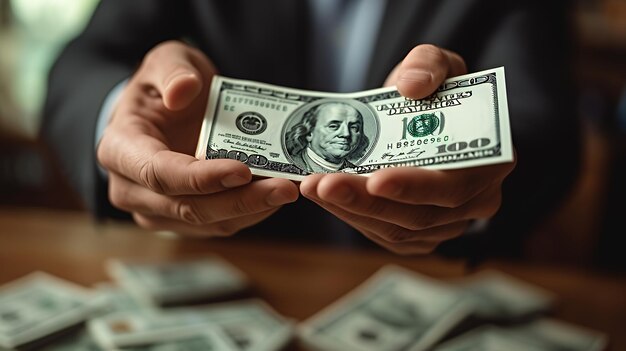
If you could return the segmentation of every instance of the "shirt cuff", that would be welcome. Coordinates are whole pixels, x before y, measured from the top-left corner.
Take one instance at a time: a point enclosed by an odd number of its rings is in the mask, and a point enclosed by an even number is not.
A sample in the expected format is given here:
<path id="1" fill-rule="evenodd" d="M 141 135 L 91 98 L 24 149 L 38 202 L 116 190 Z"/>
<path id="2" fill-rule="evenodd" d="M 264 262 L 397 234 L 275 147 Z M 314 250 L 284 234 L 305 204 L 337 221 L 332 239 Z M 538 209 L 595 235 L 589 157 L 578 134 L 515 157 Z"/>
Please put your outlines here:
<path id="1" fill-rule="evenodd" d="M 103 135 L 104 131 L 110 120 L 114 109 L 124 88 L 125 88 L 128 82 L 127 78 L 114 87 L 109 93 L 105 99 L 101 109 L 96 123 L 94 149 L 94 154 L 97 150 L 97 148 Z M 96 156 L 96 162 L 99 174 L 104 179 L 108 179 L 108 173 L 106 169 L 99 164 Z"/>

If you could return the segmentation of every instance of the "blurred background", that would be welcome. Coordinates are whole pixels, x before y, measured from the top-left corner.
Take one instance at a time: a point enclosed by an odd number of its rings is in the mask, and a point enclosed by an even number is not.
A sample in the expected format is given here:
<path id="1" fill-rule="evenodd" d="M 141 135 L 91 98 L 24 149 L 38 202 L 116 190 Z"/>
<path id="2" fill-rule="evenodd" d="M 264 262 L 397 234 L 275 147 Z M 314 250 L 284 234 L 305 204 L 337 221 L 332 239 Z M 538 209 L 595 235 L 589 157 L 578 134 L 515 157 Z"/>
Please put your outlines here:
<path id="1" fill-rule="evenodd" d="M 567 265 L 577 265 L 599 270 L 626 271 L 626 256 L 619 244 L 619 237 L 626 232 L 622 214 L 626 207 L 623 200 L 626 196 L 626 87 L 626 0 L 576 0 L 571 16 L 574 24 L 576 80 L 580 94 L 577 117 L 585 130 L 584 168 L 576 187 L 562 208 L 531 236 L 525 249 L 526 259 Z M 83 28 L 99 0 L 0 0 L 0 206 L 24 206 L 53 207 L 59 209 L 81 209 L 81 204 L 60 176 L 55 158 L 38 137 L 48 69 L 62 46 Z"/>

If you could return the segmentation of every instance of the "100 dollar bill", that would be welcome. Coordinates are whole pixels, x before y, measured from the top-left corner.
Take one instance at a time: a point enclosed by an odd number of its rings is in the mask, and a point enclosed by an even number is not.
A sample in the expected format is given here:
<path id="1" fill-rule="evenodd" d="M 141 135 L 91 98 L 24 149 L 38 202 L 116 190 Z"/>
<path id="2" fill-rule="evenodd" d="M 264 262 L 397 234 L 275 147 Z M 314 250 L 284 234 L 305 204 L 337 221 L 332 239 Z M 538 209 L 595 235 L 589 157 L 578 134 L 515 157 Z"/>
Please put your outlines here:
<path id="1" fill-rule="evenodd" d="M 443 169 L 463 168 L 513 161 L 513 156 L 505 84 L 504 69 L 501 67 L 449 79 L 431 96 L 420 100 L 405 98 L 394 87 L 344 94 L 319 92 L 294 89 L 250 81 L 233 79 L 215 75 L 213 80 L 196 154 L 198 159 L 235 159 L 247 164 L 255 175 L 300 180 L 308 174 L 341 172 L 367 175 L 381 168 L 409 166 Z"/>

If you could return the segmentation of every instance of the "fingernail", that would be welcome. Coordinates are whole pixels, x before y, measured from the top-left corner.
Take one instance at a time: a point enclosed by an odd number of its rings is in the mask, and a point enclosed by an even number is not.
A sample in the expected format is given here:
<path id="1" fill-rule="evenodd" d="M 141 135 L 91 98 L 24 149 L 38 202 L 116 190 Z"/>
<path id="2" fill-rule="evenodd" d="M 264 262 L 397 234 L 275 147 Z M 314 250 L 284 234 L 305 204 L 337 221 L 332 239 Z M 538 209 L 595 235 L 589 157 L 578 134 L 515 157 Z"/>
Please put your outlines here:
<path id="1" fill-rule="evenodd" d="M 266 202 L 271 206 L 280 206 L 289 203 L 293 202 L 296 200 L 291 195 L 279 189 L 274 189 L 268 196 Z"/>
<path id="2" fill-rule="evenodd" d="M 333 202 L 340 204 L 348 204 L 352 202 L 355 198 L 355 194 L 352 189 L 346 186 L 338 186 L 326 196 L 327 200 Z"/>
<path id="3" fill-rule="evenodd" d="M 248 183 L 249 183 L 249 179 L 243 177 L 237 174 L 230 174 L 221 179 L 221 184 L 226 188 L 232 188 L 244 185 Z"/>
<path id="4" fill-rule="evenodd" d="M 429 84 L 432 80 L 432 74 L 428 71 L 416 69 L 410 69 L 403 72 L 399 78 L 400 80 L 409 81 L 414 83 L 425 84 Z"/>

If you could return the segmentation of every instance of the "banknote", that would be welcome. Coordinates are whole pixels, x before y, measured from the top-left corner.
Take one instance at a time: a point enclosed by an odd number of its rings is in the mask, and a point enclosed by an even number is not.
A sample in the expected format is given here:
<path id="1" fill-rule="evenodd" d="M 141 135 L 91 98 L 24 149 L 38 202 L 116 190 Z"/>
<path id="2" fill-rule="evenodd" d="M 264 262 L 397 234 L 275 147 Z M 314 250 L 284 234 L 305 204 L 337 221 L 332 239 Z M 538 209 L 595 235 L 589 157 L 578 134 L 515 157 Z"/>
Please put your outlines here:
<path id="1" fill-rule="evenodd" d="M 453 283 L 457 287 L 474 302 L 474 315 L 480 318 L 496 320 L 524 318 L 548 311 L 552 308 L 556 300 L 556 295 L 538 286 L 533 285 L 504 273 L 494 270 L 484 270 Z"/>
<path id="2" fill-rule="evenodd" d="M 274 351 L 283 349 L 293 338 L 295 321 L 284 317 L 278 313 L 268 304 L 260 299 L 256 298 L 220 304 L 214 304 L 199 312 L 209 316 L 238 347 L 238 350 L 253 351 Z M 180 313 L 189 313 L 181 309 Z"/>
<path id="3" fill-rule="evenodd" d="M 180 323 L 176 325 L 170 320 L 159 318 L 158 314 L 150 311 L 142 311 L 126 312 L 120 311 L 120 312 L 109 314 L 105 316 L 92 319 L 87 322 L 87 326 L 90 336 L 100 348 L 107 350 L 143 345 L 151 343 L 165 342 L 169 340 L 175 339 L 180 332 L 189 331 L 195 334 L 201 333 L 207 331 L 216 331 L 216 326 L 206 321 L 185 324 L 184 327 L 179 327 Z"/>
<path id="4" fill-rule="evenodd" d="M 367 175 L 381 168 L 409 166 L 443 169 L 464 168 L 512 161 L 513 157 L 505 82 L 504 67 L 447 79 L 433 95 L 419 100 L 405 98 L 393 87 L 344 94 L 299 90 L 256 82 L 233 79 L 217 75 L 213 79 L 208 103 L 196 150 L 196 157 L 200 159 L 234 159 L 246 163 L 255 175 L 300 180 L 308 174 L 341 172 Z"/>
<path id="5" fill-rule="evenodd" d="M 512 338 L 520 341 L 532 346 L 536 349 L 550 351 L 564 350 L 573 351 L 601 351 L 605 350 L 608 343 L 608 337 L 604 333 L 550 318 L 542 318 L 531 322 L 501 329 L 501 332 Z"/>
<path id="6" fill-rule="evenodd" d="M 513 338 L 502 332 L 500 328 L 489 325 L 485 325 L 467 332 L 443 343 L 434 348 L 433 351 L 539 351 L 544 349 L 538 349 L 534 346 Z"/>
<path id="7" fill-rule="evenodd" d="M 231 264 L 216 256 L 206 256 L 206 257 L 173 261 L 137 261 L 117 259 L 112 259 L 107 262 L 106 268 L 109 275 L 138 299 L 148 304 L 161 305 L 180 304 L 217 298 L 245 290 L 249 285 L 245 274 Z"/>
<path id="8" fill-rule="evenodd" d="M 363 284 L 353 291 L 298 326 L 298 334 L 305 345 L 315 350 L 336 351 L 397 351 L 404 350 L 416 351 L 428 349 L 468 315 L 471 310 L 471 303 L 459 292 L 443 283 L 393 265 L 389 265 L 382 268 Z"/>
<path id="9" fill-rule="evenodd" d="M 94 285 L 94 298 L 92 303 L 96 309 L 95 312 L 97 316 L 105 315 L 119 311 L 136 311 L 154 308 L 152 305 L 146 304 L 140 301 L 125 289 L 109 282 L 102 282 Z"/>
<path id="10" fill-rule="evenodd" d="M 125 290 L 109 282 L 102 282 L 94 285 L 93 290 L 93 297 L 91 304 L 94 309 L 90 319 L 108 315 L 120 311 L 125 311 L 129 312 L 149 309 L 150 308 L 140 303 Z M 104 350 L 97 343 L 85 327 L 80 328 L 62 337 L 49 342 L 41 346 L 40 351 L 97 351 Z"/>
<path id="11" fill-rule="evenodd" d="M 293 332 L 293 322 L 284 318 L 275 312 L 269 305 L 258 299 L 247 299 L 233 302 L 214 304 L 203 306 L 171 308 L 166 310 L 156 311 L 124 311 L 93 319 L 88 322 L 88 327 L 92 336 L 103 348 L 120 347 L 130 347 L 144 344 L 146 340 L 155 341 L 166 341 L 181 331 L 190 330 L 202 331 L 207 329 L 216 330 L 222 333 L 237 350 L 256 351 L 264 351 L 279 350 L 291 340 Z"/>
<path id="12" fill-rule="evenodd" d="M 5 285 L 0 288 L 0 348 L 12 348 L 35 341 L 73 326 L 86 320 L 92 311 L 90 303 L 92 296 L 91 292 L 87 289 L 43 272 L 35 272 Z"/>
<path id="13" fill-rule="evenodd" d="M 85 328 L 81 328 L 81 329 L 63 337 L 55 340 L 36 349 L 40 351 L 103 351 L 102 347 L 99 347 Z"/>
<path id="14" fill-rule="evenodd" d="M 144 344 L 136 346 L 123 348 L 114 347 L 109 350 L 114 351 L 234 351 L 239 350 L 231 342 L 217 331 L 210 330 L 199 332 L 191 330 L 192 331 L 180 331 L 172 335 L 166 340 L 156 340 L 158 341 L 145 340 Z"/>

